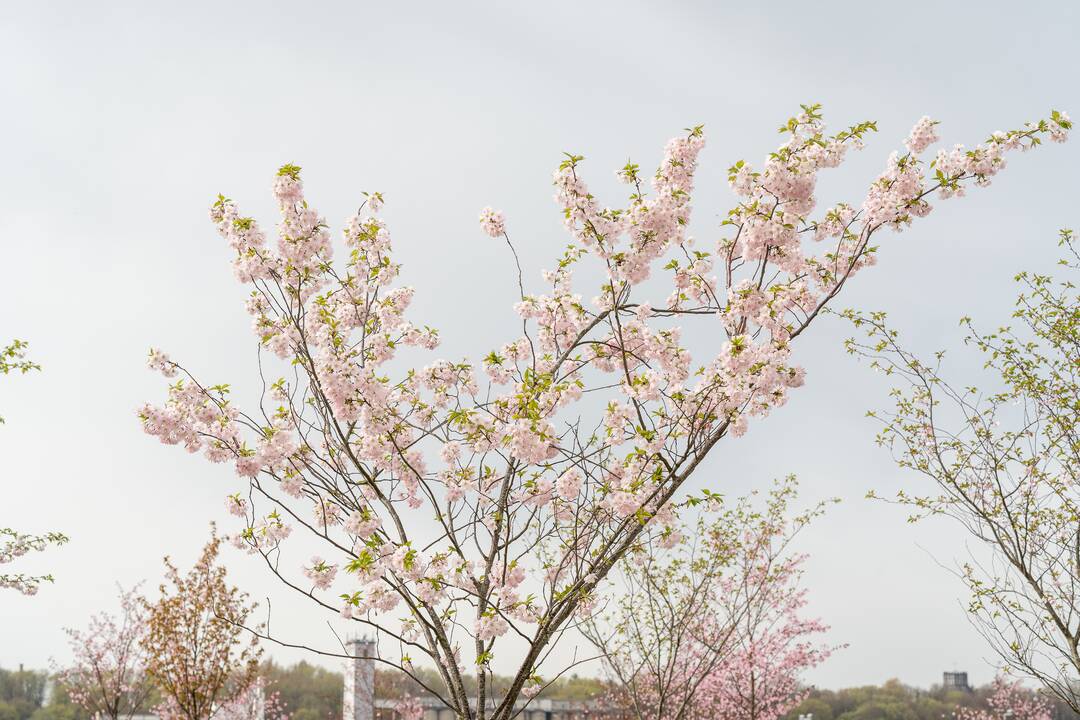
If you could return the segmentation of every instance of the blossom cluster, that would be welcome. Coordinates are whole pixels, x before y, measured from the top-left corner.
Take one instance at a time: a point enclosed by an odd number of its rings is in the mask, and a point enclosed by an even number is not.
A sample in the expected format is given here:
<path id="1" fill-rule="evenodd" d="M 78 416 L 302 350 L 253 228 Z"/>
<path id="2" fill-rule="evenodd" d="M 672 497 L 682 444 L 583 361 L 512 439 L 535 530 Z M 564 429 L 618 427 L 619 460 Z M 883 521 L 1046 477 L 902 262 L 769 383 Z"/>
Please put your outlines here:
<path id="1" fill-rule="evenodd" d="M 479 219 L 482 230 L 488 235 L 493 238 L 497 238 L 501 236 L 505 233 L 505 219 L 502 212 L 494 210 L 489 207 L 485 207 L 479 215 Z"/>
<path id="2" fill-rule="evenodd" d="M 9 564 L 31 552 L 39 552 L 44 550 L 50 545 L 61 545 L 67 542 L 68 538 L 62 534 L 53 532 L 45 535 L 32 535 L 19 532 L 9 528 L 0 528 L 0 565 Z M 0 589 L 12 589 L 25 595 L 36 595 L 42 582 L 53 582 L 52 575 L 31 576 L 24 573 L 10 574 L 0 573 Z"/>

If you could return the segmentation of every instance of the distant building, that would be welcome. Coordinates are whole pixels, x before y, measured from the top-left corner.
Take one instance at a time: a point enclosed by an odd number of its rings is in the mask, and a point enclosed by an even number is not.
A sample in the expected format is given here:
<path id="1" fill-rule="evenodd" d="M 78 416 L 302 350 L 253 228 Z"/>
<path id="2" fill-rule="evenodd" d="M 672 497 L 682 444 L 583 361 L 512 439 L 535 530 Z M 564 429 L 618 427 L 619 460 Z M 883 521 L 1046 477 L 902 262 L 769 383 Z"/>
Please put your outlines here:
<path id="1" fill-rule="evenodd" d="M 966 672 L 961 672 L 956 671 L 952 672 L 943 672 L 943 689 L 947 691 L 952 690 L 967 692 L 973 691 L 968 682 L 968 676 Z"/>

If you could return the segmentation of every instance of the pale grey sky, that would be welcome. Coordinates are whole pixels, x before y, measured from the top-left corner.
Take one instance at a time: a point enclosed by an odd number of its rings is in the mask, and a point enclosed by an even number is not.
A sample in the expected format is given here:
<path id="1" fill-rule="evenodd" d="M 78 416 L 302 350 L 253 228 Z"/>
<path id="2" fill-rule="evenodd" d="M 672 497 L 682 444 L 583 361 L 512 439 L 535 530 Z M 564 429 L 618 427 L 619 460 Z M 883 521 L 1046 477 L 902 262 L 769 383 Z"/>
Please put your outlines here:
<path id="1" fill-rule="evenodd" d="M 940 118 L 943 141 L 969 143 L 1060 107 L 1080 115 L 1076 4 L 1066 3 L 561 2 L 529 3 L 33 2 L 0 5 L 0 122 L 6 171 L 0 177 L 0 338 L 28 338 L 45 372 L 0 382 L 0 409 L 9 422 L 0 431 L 0 522 L 28 530 L 62 529 L 74 538 L 69 546 L 19 565 L 27 570 L 51 569 L 59 579 L 34 599 L 0 593 L 0 666 L 41 666 L 67 657 L 61 625 L 81 625 L 93 610 L 113 607 L 114 583 L 158 582 L 162 554 L 190 562 L 236 482 L 228 471 L 143 436 L 132 411 L 140 402 L 162 398 L 161 380 L 144 369 L 146 347 L 159 346 L 205 375 L 242 386 L 253 359 L 243 296 L 205 211 L 216 192 L 225 192 L 271 228 L 271 175 L 284 161 L 303 165 L 308 196 L 337 230 L 364 190 L 382 190 L 405 281 L 417 287 L 415 314 L 441 329 L 447 358 L 478 353 L 507 338 L 514 291 L 507 258 L 479 233 L 475 215 L 486 204 L 504 209 L 531 282 L 566 243 L 549 181 L 564 149 L 584 154 L 592 187 L 613 204 L 624 196 L 612 173 L 630 157 L 651 169 L 668 137 L 703 122 L 709 138 L 699 170 L 694 235 L 711 241 L 731 200 L 725 169 L 736 159 L 757 162 L 778 143 L 775 128 L 804 102 L 819 101 L 835 127 L 875 118 L 881 131 L 845 167 L 822 178 L 820 202 L 856 201 L 921 114 Z M 786 407 L 711 459 L 712 480 L 737 493 L 795 471 L 808 498 L 840 495 L 845 502 L 803 537 L 813 612 L 832 624 L 831 641 L 850 644 L 808 678 L 831 688 L 897 678 L 927 686 L 946 669 L 967 669 L 975 683 L 989 681 L 988 651 L 963 617 L 960 585 L 940 566 L 963 556 L 962 537 L 946 525 L 907 526 L 901 510 L 861 499 L 871 487 L 884 495 L 917 478 L 900 475 L 873 442 L 874 427 L 863 412 L 886 402 L 886 384 L 842 352 L 846 326 L 827 318 L 797 348 L 809 380 Z M 963 313 L 994 326 L 1008 317 L 1016 269 L 1052 269 L 1058 227 L 1075 224 L 1080 140 L 1017 157 L 991 187 L 945 204 L 906 233 L 884 235 L 879 266 L 858 277 L 839 305 L 884 309 L 924 353 L 949 343 Z M 328 639 L 323 619 L 284 598 L 252 559 L 229 553 L 230 572 L 257 597 L 274 594 L 276 629 L 301 638 Z M 977 367 L 957 353 L 955 369 Z"/>

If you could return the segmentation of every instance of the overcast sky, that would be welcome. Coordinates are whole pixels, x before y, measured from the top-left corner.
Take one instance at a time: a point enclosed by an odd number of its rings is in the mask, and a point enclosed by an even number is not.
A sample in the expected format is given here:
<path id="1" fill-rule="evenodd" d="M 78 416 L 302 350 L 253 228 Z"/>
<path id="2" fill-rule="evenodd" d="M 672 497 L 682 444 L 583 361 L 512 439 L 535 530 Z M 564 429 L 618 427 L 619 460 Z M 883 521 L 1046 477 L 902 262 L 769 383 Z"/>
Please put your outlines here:
<path id="1" fill-rule="evenodd" d="M 338 231 L 364 190 L 381 190 L 405 281 L 417 288 L 413 316 L 441 329 L 445 357 L 478 356 L 514 333 L 509 259 L 477 229 L 476 212 L 486 204 L 504 209 L 532 286 L 567 241 L 552 195 L 551 173 L 565 150 L 586 155 L 585 174 L 606 202 L 624 198 L 612 172 L 629 158 L 652 169 L 667 138 L 704 122 L 709 142 L 701 157 L 693 233 L 711 242 L 732 200 L 725 169 L 740 157 L 756 163 L 779 142 L 775 128 L 805 102 L 822 102 L 834 128 L 876 118 L 880 132 L 840 170 L 822 177 L 821 206 L 858 200 L 922 114 L 940 119 L 943 141 L 969 143 L 1059 108 L 1080 113 L 1076 50 L 1077 6 L 1004 3 L 561 2 L 454 3 L 94 2 L 0 4 L 0 130 L 5 170 L 0 175 L 0 339 L 27 338 L 44 373 L 0 381 L 0 525 L 69 533 L 71 545 L 21 563 L 19 570 L 52 570 L 58 580 L 33 599 L 0 592 L 0 667 L 67 659 L 62 628 L 114 603 L 114 584 L 158 583 L 164 553 L 189 564 L 237 483 L 228 471 L 143 436 L 132 409 L 164 395 L 161 380 L 144 369 L 147 346 L 160 346 L 205 376 L 244 387 L 254 361 L 242 287 L 233 281 L 227 250 L 206 218 L 215 193 L 226 193 L 272 228 L 272 173 L 284 161 L 303 165 L 308 196 Z M 887 402 L 885 381 L 843 353 L 844 324 L 826 317 L 797 347 L 809 379 L 788 405 L 712 458 L 710 482 L 739 493 L 793 471 L 801 477 L 807 499 L 838 495 L 844 502 L 804 535 L 812 611 L 832 626 L 830 642 L 850 644 L 808 678 L 827 688 L 899 679 L 920 686 L 940 681 L 942 670 L 966 669 L 977 684 L 991 679 L 988 651 L 963 616 L 961 586 L 945 569 L 965 554 L 963 537 L 945 524 L 906 525 L 903 510 L 861 499 L 870 488 L 885 494 L 922 481 L 895 470 L 863 413 Z M 1076 224 L 1079 140 L 1016 157 L 990 188 L 947 202 L 904 234 L 883 234 L 879 266 L 857 277 L 839 305 L 887 310 L 918 351 L 955 346 L 958 317 L 970 313 L 992 327 L 1008 318 L 1015 270 L 1052 270 L 1058 227 Z M 253 560 L 229 550 L 230 574 L 255 596 L 275 599 L 277 631 L 321 643 L 329 637 L 322 618 L 283 597 Z M 979 365 L 958 351 L 951 367 L 962 375 Z"/>

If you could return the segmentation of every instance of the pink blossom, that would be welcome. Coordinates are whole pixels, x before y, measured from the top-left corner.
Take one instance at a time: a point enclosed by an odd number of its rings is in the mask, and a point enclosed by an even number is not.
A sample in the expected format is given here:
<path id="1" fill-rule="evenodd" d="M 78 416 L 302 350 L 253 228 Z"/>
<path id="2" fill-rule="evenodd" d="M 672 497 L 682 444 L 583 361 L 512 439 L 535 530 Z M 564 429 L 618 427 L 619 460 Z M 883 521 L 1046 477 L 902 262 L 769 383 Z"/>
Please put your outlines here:
<path id="1" fill-rule="evenodd" d="M 930 145 L 940 140 L 935 131 L 937 123 L 927 116 L 923 116 L 916 124 L 905 142 L 905 144 L 911 154 L 920 154 Z"/>
<path id="2" fill-rule="evenodd" d="M 157 371 L 167 378 L 171 378 L 176 376 L 178 372 L 175 365 L 167 355 L 159 350 L 151 348 L 149 353 L 148 366 L 153 370 Z"/>
<path id="3" fill-rule="evenodd" d="M 490 237 L 495 238 L 502 236 L 505 232 L 505 221 L 503 213 L 486 206 L 480 213 L 479 218 L 482 230 Z"/>
<path id="4" fill-rule="evenodd" d="M 325 590 L 331 585 L 337 573 L 337 566 L 327 563 L 320 557 L 314 556 L 311 560 L 310 564 L 303 567 L 304 575 L 309 578 L 317 589 Z"/>

